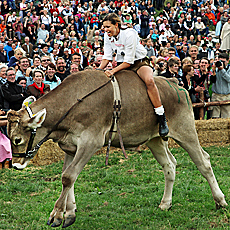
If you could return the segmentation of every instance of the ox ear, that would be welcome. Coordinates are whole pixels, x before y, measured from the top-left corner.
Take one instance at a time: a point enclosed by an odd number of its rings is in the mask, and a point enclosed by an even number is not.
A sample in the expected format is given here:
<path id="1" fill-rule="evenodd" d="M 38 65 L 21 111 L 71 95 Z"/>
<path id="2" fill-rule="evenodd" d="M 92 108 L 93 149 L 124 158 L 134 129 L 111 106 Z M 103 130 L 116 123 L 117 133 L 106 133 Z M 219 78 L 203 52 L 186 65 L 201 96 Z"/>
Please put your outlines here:
<path id="1" fill-rule="evenodd" d="M 35 129 L 41 127 L 42 124 L 45 120 L 46 114 L 46 110 L 45 108 L 43 109 L 35 114 L 34 114 L 32 118 L 31 117 L 28 123 L 28 127 Z"/>
<path id="2" fill-rule="evenodd" d="M 23 102 L 22 107 L 25 108 L 29 106 L 35 101 L 36 101 L 36 98 L 34 96 L 30 96 L 26 98 Z"/>

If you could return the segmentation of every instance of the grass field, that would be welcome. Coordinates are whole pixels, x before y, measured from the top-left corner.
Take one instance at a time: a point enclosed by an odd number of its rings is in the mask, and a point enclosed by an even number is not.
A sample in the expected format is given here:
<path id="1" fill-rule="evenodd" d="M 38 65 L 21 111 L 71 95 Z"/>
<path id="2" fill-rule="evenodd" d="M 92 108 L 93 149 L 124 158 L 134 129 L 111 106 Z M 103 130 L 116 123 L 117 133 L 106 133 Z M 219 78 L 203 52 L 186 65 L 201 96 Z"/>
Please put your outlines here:
<path id="1" fill-rule="evenodd" d="M 128 152 L 129 157 L 126 161 L 121 152 L 110 154 L 109 166 L 105 166 L 105 155 L 97 155 L 93 156 L 80 175 L 75 184 L 75 194 L 78 211 L 75 224 L 66 229 L 107 229 L 205 229 L 230 229 L 230 208 L 216 210 L 209 186 L 205 179 L 203 178 L 185 151 L 180 148 L 171 150 L 178 162 L 176 179 L 173 194 L 173 207 L 168 211 L 161 211 L 158 207 L 162 198 L 164 189 L 164 178 L 161 166 L 156 161 L 148 150 L 141 153 Z M 50 165 L 41 167 L 28 166 L 24 171 L 17 171 L 12 169 L 0 171 L 0 229 L 36 230 L 43 229 L 51 229 L 51 227 L 46 225 L 47 220 L 56 200 L 59 196 L 61 191 L 61 178 L 62 162 Z M 226 201 L 230 204 L 230 146 L 228 147 L 210 147 L 204 149 L 210 154 L 211 158 L 212 166 L 220 187 L 226 196 Z"/>

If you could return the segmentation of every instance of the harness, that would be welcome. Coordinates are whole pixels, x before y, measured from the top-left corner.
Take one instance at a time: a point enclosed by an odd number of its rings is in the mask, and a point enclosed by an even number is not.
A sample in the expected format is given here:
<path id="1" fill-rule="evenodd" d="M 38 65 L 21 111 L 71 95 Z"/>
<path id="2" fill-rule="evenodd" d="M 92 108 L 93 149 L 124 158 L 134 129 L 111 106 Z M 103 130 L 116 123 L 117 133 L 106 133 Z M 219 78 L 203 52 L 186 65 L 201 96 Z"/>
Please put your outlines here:
<path id="1" fill-rule="evenodd" d="M 50 135 L 53 131 L 57 130 L 58 125 L 67 117 L 70 112 L 78 103 L 83 102 L 83 100 L 91 95 L 97 91 L 101 89 L 107 85 L 111 82 L 113 87 L 114 93 L 114 102 L 113 109 L 114 107 L 112 123 L 109 133 L 109 138 L 107 150 L 106 155 L 106 165 L 108 165 L 109 152 L 111 144 L 115 137 L 115 133 L 118 132 L 121 148 L 126 159 L 127 158 L 128 158 L 124 147 L 122 137 L 120 132 L 119 123 L 121 104 L 120 88 L 116 79 L 113 75 L 110 80 L 105 83 L 89 93 L 80 99 L 77 99 L 77 101 L 58 121 L 53 127 L 37 145 L 32 149 L 33 142 L 36 135 L 36 133 L 37 129 L 31 129 L 31 133 L 26 152 L 24 153 L 13 153 L 13 157 L 18 157 L 33 158 L 38 150 L 45 141 L 47 141 Z M 30 118 L 34 117 L 33 116 L 33 113 L 30 107 L 29 108 L 30 103 L 26 102 L 28 103 L 24 103 L 25 106 Z"/>

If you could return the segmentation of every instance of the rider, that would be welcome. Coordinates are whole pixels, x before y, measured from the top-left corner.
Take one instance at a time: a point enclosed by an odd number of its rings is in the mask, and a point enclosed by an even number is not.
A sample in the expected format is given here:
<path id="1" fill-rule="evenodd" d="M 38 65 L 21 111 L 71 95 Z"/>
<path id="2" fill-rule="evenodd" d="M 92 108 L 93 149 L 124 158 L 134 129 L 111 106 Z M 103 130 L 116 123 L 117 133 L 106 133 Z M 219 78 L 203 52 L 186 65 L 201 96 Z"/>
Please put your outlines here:
<path id="1" fill-rule="evenodd" d="M 160 96 L 156 85 L 153 78 L 153 71 L 150 66 L 149 61 L 146 57 L 147 52 L 145 48 L 140 44 L 140 39 L 137 33 L 134 29 L 130 28 L 124 29 L 121 28 L 121 21 L 119 17 L 114 13 L 109 13 L 103 20 L 103 25 L 105 30 L 104 41 L 104 54 L 103 59 L 98 69 L 104 69 L 110 61 L 112 61 L 115 56 L 118 64 L 117 66 L 111 70 L 106 70 L 105 73 L 108 77 L 110 77 L 120 70 L 126 69 L 130 69 L 136 72 L 141 79 L 145 82 L 147 89 L 148 94 L 151 101 L 154 107 L 155 112 L 158 117 L 159 125 L 159 134 L 163 137 L 167 135 L 169 131 L 167 124 L 163 106 L 161 102 Z"/>

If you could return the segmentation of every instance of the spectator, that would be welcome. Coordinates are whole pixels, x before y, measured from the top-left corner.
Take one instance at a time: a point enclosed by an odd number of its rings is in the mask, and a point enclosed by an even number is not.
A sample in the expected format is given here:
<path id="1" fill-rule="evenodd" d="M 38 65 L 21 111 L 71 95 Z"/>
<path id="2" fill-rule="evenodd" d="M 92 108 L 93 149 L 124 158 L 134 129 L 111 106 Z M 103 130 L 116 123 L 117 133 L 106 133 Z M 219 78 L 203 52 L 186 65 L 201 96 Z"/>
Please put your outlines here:
<path id="1" fill-rule="evenodd" d="M 27 96 L 26 92 L 24 91 L 23 87 L 17 84 L 15 78 L 16 77 L 14 68 L 12 67 L 11 67 L 6 71 L 6 75 L 7 81 L 1 88 L 1 92 L 3 97 L 3 101 L 4 109 L 9 110 L 9 109 L 16 110 L 16 111 L 22 108 L 22 103 Z"/>
<path id="2" fill-rule="evenodd" d="M 49 37 L 49 33 L 45 28 L 45 24 L 41 24 L 40 28 L 38 25 L 37 41 L 38 44 L 41 39 L 44 43 L 48 42 Z"/>
<path id="3" fill-rule="evenodd" d="M 20 58 L 24 57 L 26 56 L 26 52 L 20 47 L 16 49 L 15 48 L 14 56 L 11 57 L 8 64 L 8 67 L 14 67 L 18 65 L 19 63 Z"/>
<path id="4" fill-rule="evenodd" d="M 78 53 L 74 53 L 72 56 L 71 62 L 74 63 L 76 63 L 78 66 L 79 71 L 83 70 L 84 68 L 81 64 L 81 55 Z"/>
<path id="5" fill-rule="evenodd" d="M 169 60 L 167 66 L 166 72 L 161 75 L 165 77 L 167 78 L 178 77 L 178 73 L 179 63 L 178 61 L 172 58 L 170 59 Z"/>
<path id="6" fill-rule="evenodd" d="M 215 17 L 215 15 L 213 14 L 209 8 L 208 7 L 205 15 L 206 16 L 207 16 L 211 24 L 215 26 L 217 23 Z"/>
<path id="7" fill-rule="evenodd" d="M 179 36 L 183 36 L 184 34 L 185 29 L 184 26 L 183 19 L 181 18 L 179 18 L 177 23 L 173 26 L 173 32 Z"/>
<path id="8" fill-rule="evenodd" d="M 35 69 L 33 72 L 33 79 L 34 83 L 33 84 L 28 86 L 27 90 L 27 94 L 33 96 L 37 99 L 48 93 L 50 90 L 50 86 L 48 85 L 43 83 L 44 78 L 45 76 L 43 71 L 38 69 Z"/>
<path id="9" fill-rule="evenodd" d="M 230 69 L 228 64 L 229 58 L 228 54 L 224 53 L 220 53 L 219 56 L 218 62 L 214 62 L 213 65 L 213 77 L 212 82 L 213 80 L 212 90 L 213 92 L 212 97 L 212 101 L 221 101 L 230 100 Z M 230 116 L 230 105 L 222 105 L 220 106 L 215 106 L 213 107 L 212 118 L 229 118 Z"/>
<path id="10" fill-rule="evenodd" d="M 19 77 L 16 82 L 17 84 L 22 86 L 25 91 L 26 89 L 26 85 L 27 87 L 26 82 L 27 84 L 27 79 L 24 77 Z"/>
<path id="11" fill-rule="evenodd" d="M 25 77 L 27 80 L 27 86 L 33 83 L 33 79 L 32 78 L 29 74 L 31 72 L 31 68 L 28 66 L 30 66 L 29 61 L 30 60 L 26 57 L 21 57 L 19 60 L 18 69 L 16 73 L 16 79 L 17 81 L 18 77 Z"/>
<path id="12" fill-rule="evenodd" d="M 154 69 L 153 77 L 154 76 L 162 76 L 162 73 L 163 75 L 166 71 L 167 63 L 165 59 L 160 57 L 161 58 L 157 58 L 155 62 Z"/>
<path id="13" fill-rule="evenodd" d="M 141 24 L 141 28 L 140 35 L 142 38 L 146 38 L 148 36 L 150 28 L 149 27 L 149 20 L 151 16 L 149 15 L 147 10 L 144 10 L 142 13 L 141 18 L 140 16 Z"/>
<path id="14" fill-rule="evenodd" d="M 27 57 L 31 57 L 33 49 L 33 44 L 30 43 L 29 37 L 25 37 L 25 42 L 22 46 L 22 48 L 26 53 Z"/>
<path id="15" fill-rule="evenodd" d="M 52 90 L 57 87 L 57 86 L 61 84 L 61 82 L 60 78 L 55 75 L 56 70 L 56 66 L 52 63 L 51 63 L 49 64 L 48 65 L 46 71 L 46 75 L 45 77 L 44 84 L 46 84 L 50 86 L 50 90 Z"/>
<path id="16" fill-rule="evenodd" d="M 80 71 L 79 68 L 79 67 L 78 63 L 72 62 L 70 66 L 70 74 L 75 73 Z"/>
<path id="17" fill-rule="evenodd" d="M 229 50 L 230 48 L 230 35 L 229 37 L 230 33 L 230 18 L 228 18 L 228 20 L 224 25 L 222 29 L 221 35 L 220 37 L 222 41 L 221 43 L 221 47 L 219 47 L 223 50 Z"/>
<path id="18" fill-rule="evenodd" d="M 151 38 L 147 38 L 149 39 L 146 39 L 146 44 L 145 48 L 147 51 L 147 55 L 145 56 L 151 57 L 152 56 L 156 56 L 155 50 L 154 50 Z"/>
<path id="19" fill-rule="evenodd" d="M 45 29 L 48 30 L 49 30 L 51 22 L 51 18 L 48 14 L 47 10 L 43 10 L 43 15 L 41 15 L 41 23 L 45 25 Z"/>
<path id="20" fill-rule="evenodd" d="M 197 17 L 197 22 L 195 22 L 195 28 L 198 35 L 205 34 L 203 35 L 207 36 L 209 32 L 209 27 L 206 27 L 202 21 L 201 22 L 201 17 Z"/>
<path id="21" fill-rule="evenodd" d="M 189 54 L 193 61 L 197 59 L 198 53 L 198 47 L 196 45 L 192 45 L 189 49 Z"/>
<path id="22" fill-rule="evenodd" d="M 41 57 L 41 65 L 40 69 L 44 71 L 45 72 L 49 63 L 51 63 L 51 61 L 50 56 L 45 55 Z"/>
<path id="23" fill-rule="evenodd" d="M 7 61 L 6 51 L 4 49 L 4 44 L 2 43 L 0 43 L 0 62 L 2 63 L 6 63 Z"/>
<path id="24" fill-rule="evenodd" d="M 14 22 L 12 26 L 15 34 L 16 36 L 19 40 L 20 42 L 21 40 L 22 35 L 24 38 L 25 36 L 25 34 L 23 32 L 23 25 L 21 21 L 20 22 L 20 17 L 17 17 L 16 20 L 15 24 Z"/>
<path id="25" fill-rule="evenodd" d="M 66 69 L 66 63 L 64 59 L 65 58 L 59 57 L 56 62 L 57 72 L 54 74 L 61 79 L 62 82 L 70 73 L 68 69 Z"/>
<path id="26" fill-rule="evenodd" d="M 6 76 L 6 72 L 8 68 L 5 64 L 1 64 L 0 67 L 0 88 L 2 84 L 6 83 L 7 79 Z"/>
<path id="27" fill-rule="evenodd" d="M 188 15 L 187 18 L 188 19 L 184 22 L 185 34 L 188 38 L 189 37 L 194 34 L 194 30 L 193 32 L 194 26 L 194 22 L 191 17 L 191 15 Z"/>

